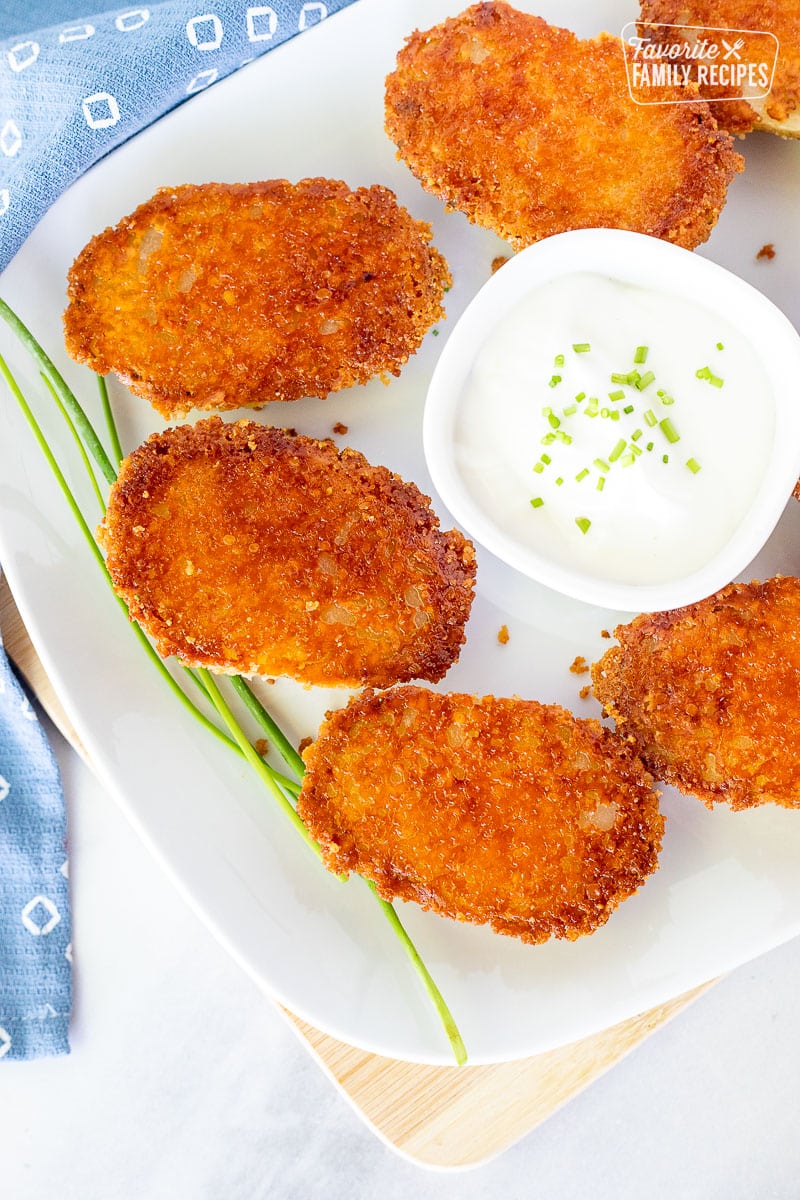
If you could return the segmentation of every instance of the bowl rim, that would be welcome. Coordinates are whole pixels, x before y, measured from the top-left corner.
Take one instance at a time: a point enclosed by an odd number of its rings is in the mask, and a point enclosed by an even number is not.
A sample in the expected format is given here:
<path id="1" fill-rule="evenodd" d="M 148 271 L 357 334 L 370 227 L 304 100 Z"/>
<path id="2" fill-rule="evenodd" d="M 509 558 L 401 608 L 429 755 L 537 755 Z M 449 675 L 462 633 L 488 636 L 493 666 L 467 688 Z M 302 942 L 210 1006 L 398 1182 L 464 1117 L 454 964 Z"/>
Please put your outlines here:
<path id="1" fill-rule="evenodd" d="M 743 571 L 764 545 L 779 520 L 800 474 L 800 335 L 783 312 L 757 288 L 714 261 L 654 237 L 628 231 L 602 228 L 571 231 L 547 238 L 514 255 L 479 290 L 451 330 L 434 369 L 427 392 L 423 416 L 423 450 L 435 489 L 459 525 L 482 546 L 519 572 L 563 594 L 606 608 L 632 612 L 656 611 L 683 606 L 712 594 Z M 473 363 L 487 338 L 513 307 L 532 291 L 551 280 L 577 272 L 603 274 L 613 279 L 678 295 L 690 293 L 712 312 L 716 310 L 749 342 L 771 384 L 775 414 L 772 450 L 762 481 L 745 516 L 726 543 L 703 567 L 664 582 L 636 584 L 600 578 L 575 567 L 569 567 L 519 543 L 477 504 L 461 478 L 455 462 L 453 433 L 458 403 Z M 798 380 L 793 395 L 785 380 Z M 768 343 L 768 357 L 759 348 Z"/>

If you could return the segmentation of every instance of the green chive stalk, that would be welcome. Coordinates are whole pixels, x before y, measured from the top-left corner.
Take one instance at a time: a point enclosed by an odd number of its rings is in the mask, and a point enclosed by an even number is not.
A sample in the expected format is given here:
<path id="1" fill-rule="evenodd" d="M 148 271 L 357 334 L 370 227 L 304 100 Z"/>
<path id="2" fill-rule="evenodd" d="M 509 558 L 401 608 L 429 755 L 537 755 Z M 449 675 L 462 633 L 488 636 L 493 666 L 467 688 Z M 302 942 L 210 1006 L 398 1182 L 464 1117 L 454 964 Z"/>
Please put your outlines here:
<path id="1" fill-rule="evenodd" d="M 246 761 L 257 774 L 299 834 L 319 857 L 321 853 L 288 797 L 299 795 L 300 784 L 267 764 L 244 733 L 217 684 L 207 670 L 183 668 L 215 710 L 229 731 L 229 736 L 195 706 L 170 673 L 136 621 L 131 620 L 127 605 L 115 592 L 101 552 L 45 436 L 5 360 L 0 355 L 0 372 L 15 398 L 104 577 L 141 645 L 175 696 L 201 725 Z M 1 298 L 0 314 L 38 365 L 49 391 L 79 447 L 83 463 L 103 512 L 106 508 L 87 454 L 88 449 L 108 483 L 113 483 L 118 475 L 84 410 L 35 337 Z M 404 949 L 439 1017 L 458 1066 L 467 1062 L 466 1047 L 448 1006 L 392 905 L 379 895 L 373 881 L 364 880 Z M 231 682 L 234 690 L 280 754 L 289 770 L 302 779 L 305 768 L 301 757 L 243 678 L 235 676 Z M 121 463 L 122 451 L 104 379 L 98 377 L 101 401 L 114 456 Z"/>

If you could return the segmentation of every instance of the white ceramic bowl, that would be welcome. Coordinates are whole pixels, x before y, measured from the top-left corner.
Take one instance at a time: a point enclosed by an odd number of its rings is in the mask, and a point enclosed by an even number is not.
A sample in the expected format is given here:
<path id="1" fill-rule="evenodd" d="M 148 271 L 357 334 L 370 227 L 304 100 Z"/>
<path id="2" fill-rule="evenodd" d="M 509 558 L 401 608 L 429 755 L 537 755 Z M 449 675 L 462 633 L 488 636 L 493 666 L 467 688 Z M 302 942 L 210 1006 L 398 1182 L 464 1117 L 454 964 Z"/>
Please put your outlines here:
<path id="1" fill-rule="evenodd" d="M 461 526 L 482 545 L 522 573 L 562 593 L 605 607 L 633 612 L 666 609 L 685 605 L 710 595 L 742 572 L 766 541 L 780 517 L 800 472 L 800 337 L 785 315 L 757 290 L 716 263 L 657 239 L 627 231 L 591 229 L 556 235 L 517 254 L 483 286 L 455 326 L 437 364 L 427 394 L 423 431 L 425 454 L 432 479 L 442 499 Z M 488 336 L 525 297 L 548 282 L 576 272 L 593 272 L 627 283 L 690 297 L 740 331 L 756 352 L 775 397 L 775 430 L 769 465 L 750 506 L 727 543 L 700 568 L 680 573 L 662 583 L 634 583 L 599 577 L 574 566 L 556 562 L 519 540 L 483 509 L 466 486 L 456 463 L 455 432 L 458 405 L 477 356 Z"/>

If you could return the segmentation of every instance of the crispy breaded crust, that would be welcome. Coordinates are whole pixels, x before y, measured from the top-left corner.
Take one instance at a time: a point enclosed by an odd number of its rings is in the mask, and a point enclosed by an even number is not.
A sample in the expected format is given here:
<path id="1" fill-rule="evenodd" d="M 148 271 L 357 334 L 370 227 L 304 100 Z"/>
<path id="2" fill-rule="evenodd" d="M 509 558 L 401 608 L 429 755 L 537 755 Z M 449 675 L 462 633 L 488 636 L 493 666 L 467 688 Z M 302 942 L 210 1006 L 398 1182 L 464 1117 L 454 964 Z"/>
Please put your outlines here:
<path id="1" fill-rule="evenodd" d="M 785 0 L 641 0 L 641 20 L 664 25 L 688 25 L 698 27 L 697 39 L 702 38 L 704 29 L 750 30 L 775 34 L 778 42 L 778 56 L 771 88 L 766 99 L 749 102 L 742 100 L 720 100 L 712 106 L 719 125 L 736 134 L 743 134 L 755 128 L 791 137 L 800 137 L 800 6 Z M 682 30 L 640 28 L 647 38 L 664 43 L 675 42 L 686 36 Z M 754 43 L 739 49 L 735 62 L 760 61 L 754 56 L 763 47 Z M 701 93 L 714 101 L 721 95 L 731 95 L 731 89 L 701 88 Z"/>
<path id="2" fill-rule="evenodd" d="M 387 372 L 396 376 L 432 324 L 443 316 L 442 296 L 451 279 L 445 260 L 430 243 L 431 227 L 411 217 L 386 187 L 350 189 L 344 182 L 309 178 L 294 185 L 284 180 L 239 184 L 210 184 L 163 189 L 134 212 L 90 241 L 69 272 L 69 304 L 64 319 L 68 353 L 101 374 L 114 370 L 135 393 L 147 399 L 168 419 L 193 409 L 222 410 L 329 394 Z"/>
<path id="3" fill-rule="evenodd" d="M 499 2 L 478 4 L 426 32 L 414 32 L 397 56 L 397 69 L 386 82 L 386 130 L 423 186 L 479 224 L 490 228 L 518 249 L 558 232 L 585 227 L 616 227 L 653 235 L 691 249 L 708 237 L 724 204 L 729 181 L 744 165 L 728 134 L 719 131 L 708 106 L 702 102 L 637 106 L 629 95 L 621 40 L 606 34 L 588 41 Z M 661 99 L 678 98 L 678 91 L 660 89 Z"/>
<path id="4" fill-rule="evenodd" d="M 655 776 L 712 805 L 723 800 L 736 810 L 771 802 L 787 807 L 800 807 L 800 744 L 796 733 L 800 712 L 800 579 L 780 576 L 763 583 L 731 584 L 715 595 L 683 609 L 640 616 L 614 630 L 621 646 L 611 648 L 591 670 L 595 695 Z"/>
<path id="5" fill-rule="evenodd" d="M 444 916 L 484 925 L 534 944 L 555 936 L 573 940 L 594 931 L 656 868 L 664 824 L 649 775 L 624 742 L 594 720 L 580 720 L 561 707 L 530 701 L 438 693 L 418 687 L 401 687 L 383 694 L 365 693 L 328 717 L 305 755 L 307 770 L 298 804 L 300 816 L 320 844 L 326 866 L 337 873 L 355 871 L 373 880 L 383 898 L 411 900 Z"/>
<path id="6" fill-rule="evenodd" d="M 248 421 L 226 424 L 217 418 L 155 434 L 124 461 L 100 530 L 114 587 L 164 656 L 176 654 L 183 663 L 217 671 L 290 676 L 305 683 L 332 686 L 384 685 L 413 678 L 438 680 L 458 657 L 472 600 L 475 574 L 474 548 L 458 531 L 442 532 L 426 496 L 386 468 L 373 466 L 358 452 Z"/>

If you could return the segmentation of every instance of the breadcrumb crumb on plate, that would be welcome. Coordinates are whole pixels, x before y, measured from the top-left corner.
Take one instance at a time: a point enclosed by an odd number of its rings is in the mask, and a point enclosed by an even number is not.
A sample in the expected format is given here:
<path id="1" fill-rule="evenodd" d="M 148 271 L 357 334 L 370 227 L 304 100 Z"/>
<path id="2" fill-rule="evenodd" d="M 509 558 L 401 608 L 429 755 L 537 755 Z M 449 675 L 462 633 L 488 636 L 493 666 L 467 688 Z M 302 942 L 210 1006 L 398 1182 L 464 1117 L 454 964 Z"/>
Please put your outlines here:
<path id="1" fill-rule="evenodd" d="M 411 900 L 448 918 L 491 926 L 496 931 L 534 944 L 556 937 L 574 940 L 597 929 L 656 870 L 664 823 L 650 776 L 625 742 L 593 720 L 578 719 L 559 706 L 523 700 L 438 693 L 414 686 L 377 694 L 368 691 L 328 718 L 305 756 L 307 770 L 298 804 L 299 814 L 321 846 L 325 863 L 334 873 L 356 871 L 374 881 L 383 898 Z"/>

